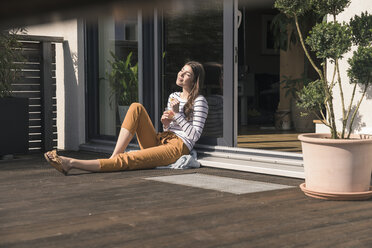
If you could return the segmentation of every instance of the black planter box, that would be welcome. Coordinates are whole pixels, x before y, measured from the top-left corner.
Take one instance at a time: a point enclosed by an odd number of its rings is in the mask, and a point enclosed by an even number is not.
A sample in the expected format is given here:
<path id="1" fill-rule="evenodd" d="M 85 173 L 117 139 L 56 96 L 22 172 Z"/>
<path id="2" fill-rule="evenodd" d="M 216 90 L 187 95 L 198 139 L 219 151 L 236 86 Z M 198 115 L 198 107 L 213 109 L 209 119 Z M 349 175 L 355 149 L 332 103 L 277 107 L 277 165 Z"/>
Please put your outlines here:
<path id="1" fill-rule="evenodd" d="M 0 98 L 0 156 L 9 154 L 26 153 L 28 152 L 29 128 L 28 98 L 18 98 L 10 97 L 8 98 Z"/>

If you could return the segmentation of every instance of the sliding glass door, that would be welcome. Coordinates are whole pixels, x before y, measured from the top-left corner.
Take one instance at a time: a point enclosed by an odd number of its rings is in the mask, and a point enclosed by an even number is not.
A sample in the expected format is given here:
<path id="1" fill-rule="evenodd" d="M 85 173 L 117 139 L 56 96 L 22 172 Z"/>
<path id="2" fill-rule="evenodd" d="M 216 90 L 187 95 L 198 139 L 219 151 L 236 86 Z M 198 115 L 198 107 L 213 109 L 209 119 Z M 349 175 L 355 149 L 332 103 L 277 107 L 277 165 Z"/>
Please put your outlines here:
<path id="1" fill-rule="evenodd" d="M 133 102 L 137 102 L 139 93 L 138 80 L 138 16 L 135 11 L 134 13 L 111 16 L 102 16 L 94 20 L 89 20 L 87 24 L 86 32 L 87 66 L 87 109 L 88 129 L 87 133 L 88 139 L 96 139 L 115 140 L 118 134 L 128 106 Z"/>
<path id="2" fill-rule="evenodd" d="M 236 6 L 236 0 L 211 0 L 209 1 L 187 1 L 187 4 L 173 8 L 166 9 L 163 13 L 163 20 L 161 72 L 161 110 L 165 107 L 169 94 L 173 92 L 182 90 L 175 84 L 177 74 L 180 68 L 188 61 L 193 60 L 201 62 L 204 66 L 206 73 L 204 85 L 202 89 L 202 93 L 207 99 L 209 106 L 209 113 L 202 137 L 198 143 L 201 144 L 211 145 L 236 146 L 236 108 L 237 104 L 236 95 L 236 86 L 235 82 L 236 78 L 237 50 L 236 38 L 237 34 L 235 30 L 236 20 L 235 10 Z"/>

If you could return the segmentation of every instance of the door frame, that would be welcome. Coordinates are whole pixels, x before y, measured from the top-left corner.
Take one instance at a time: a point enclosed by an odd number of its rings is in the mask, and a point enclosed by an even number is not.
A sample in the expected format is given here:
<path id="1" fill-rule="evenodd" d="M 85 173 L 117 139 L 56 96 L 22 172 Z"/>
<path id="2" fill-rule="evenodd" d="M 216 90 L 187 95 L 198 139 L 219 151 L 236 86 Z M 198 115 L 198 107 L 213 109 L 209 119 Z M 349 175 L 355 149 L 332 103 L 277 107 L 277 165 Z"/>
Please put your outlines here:
<path id="1" fill-rule="evenodd" d="M 223 6 L 223 103 L 223 137 L 216 138 L 208 137 L 201 137 L 196 146 L 201 145 L 224 146 L 233 147 L 237 147 L 238 119 L 238 87 L 237 83 L 238 69 L 238 33 L 237 26 L 238 0 L 224 0 Z"/>

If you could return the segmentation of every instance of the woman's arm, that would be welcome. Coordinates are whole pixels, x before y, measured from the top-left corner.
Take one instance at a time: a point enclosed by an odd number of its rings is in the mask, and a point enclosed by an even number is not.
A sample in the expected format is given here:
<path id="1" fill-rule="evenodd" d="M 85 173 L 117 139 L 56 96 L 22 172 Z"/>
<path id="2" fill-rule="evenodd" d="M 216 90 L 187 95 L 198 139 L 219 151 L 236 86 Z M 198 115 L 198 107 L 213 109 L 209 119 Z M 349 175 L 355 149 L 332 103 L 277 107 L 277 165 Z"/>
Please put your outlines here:
<path id="1" fill-rule="evenodd" d="M 161 115 L 161 121 L 163 125 L 163 131 L 168 131 L 170 124 L 173 120 L 174 119 L 169 118 L 169 114 L 166 110 L 163 113 L 162 117 Z M 173 98 L 173 94 L 175 93 L 170 94 L 170 95 L 168 99 L 167 105 L 167 109 L 171 109 L 170 102 L 171 98 Z"/>

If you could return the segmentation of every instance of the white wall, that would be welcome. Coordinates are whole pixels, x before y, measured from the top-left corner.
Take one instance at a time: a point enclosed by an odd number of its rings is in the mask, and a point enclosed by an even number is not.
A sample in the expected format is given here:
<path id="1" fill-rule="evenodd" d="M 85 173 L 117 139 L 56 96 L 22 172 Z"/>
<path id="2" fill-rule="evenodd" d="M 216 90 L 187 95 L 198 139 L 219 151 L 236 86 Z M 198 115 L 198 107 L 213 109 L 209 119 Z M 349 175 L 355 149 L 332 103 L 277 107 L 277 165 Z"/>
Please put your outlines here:
<path id="1" fill-rule="evenodd" d="M 363 101 L 361 105 L 355 121 L 354 130 L 355 133 L 359 133 L 372 134 L 372 87 L 367 91 L 367 97 Z M 359 15 L 363 12 L 368 11 L 371 15 L 372 11 L 372 1 L 360 0 L 352 0 L 350 6 L 343 12 L 338 15 L 337 19 L 340 23 L 344 21 L 348 23 L 353 16 L 357 14 Z M 347 69 L 349 65 L 347 61 L 352 55 L 356 48 L 357 47 L 353 47 L 351 51 L 348 53 L 346 55 L 340 63 L 340 69 L 345 98 L 345 104 L 349 104 L 351 96 L 353 89 L 353 85 L 349 84 L 349 79 L 347 75 Z M 339 90 L 338 86 L 336 86 L 334 92 L 334 102 L 336 114 L 338 118 L 338 126 L 341 126 L 340 118 L 342 117 L 342 109 L 340 97 Z M 327 75 L 328 79 L 332 79 L 333 68 L 333 64 L 327 63 Z M 354 102 L 354 107 L 356 104 L 356 99 L 360 99 L 362 89 L 358 85 Z M 320 132 L 318 128 L 316 132 Z"/>
<path id="2" fill-rule="evenodd" d="M 82 20 L 74 20 L 51 23 L 40 25 L 27 27 L 28 35 L 55 36 L 64 38 L 63 44 L 56 44 L 56 68 L 57 96 L 57 121 L 58 143 L 58 149 L 74 150 L 78 150 L 80 144 L 85 143 L 85 90 L 84 67 L 84 26 Z"/>

